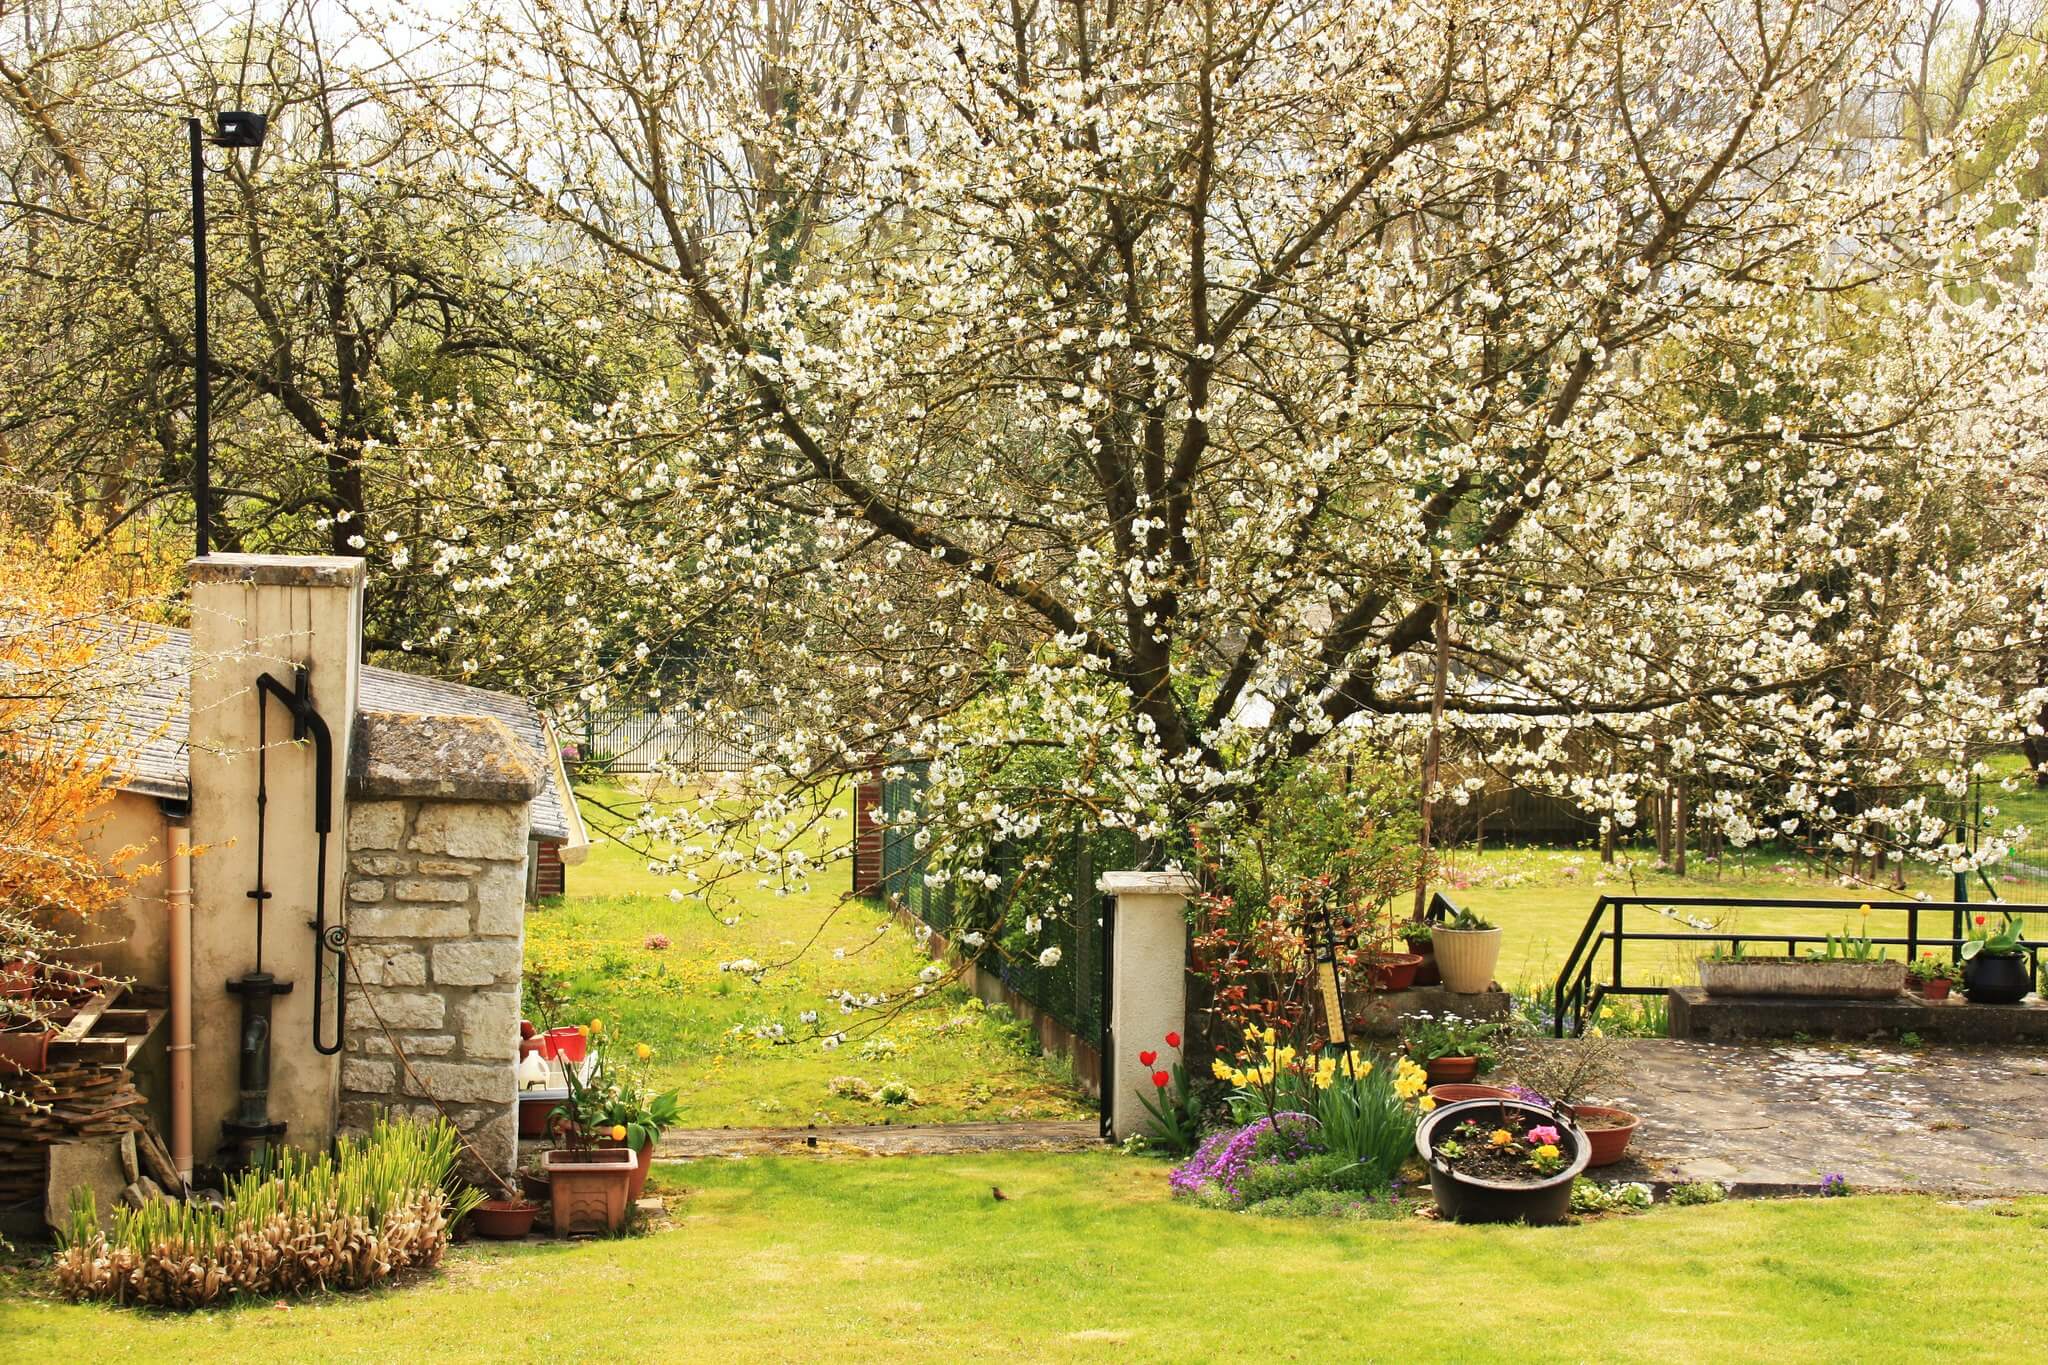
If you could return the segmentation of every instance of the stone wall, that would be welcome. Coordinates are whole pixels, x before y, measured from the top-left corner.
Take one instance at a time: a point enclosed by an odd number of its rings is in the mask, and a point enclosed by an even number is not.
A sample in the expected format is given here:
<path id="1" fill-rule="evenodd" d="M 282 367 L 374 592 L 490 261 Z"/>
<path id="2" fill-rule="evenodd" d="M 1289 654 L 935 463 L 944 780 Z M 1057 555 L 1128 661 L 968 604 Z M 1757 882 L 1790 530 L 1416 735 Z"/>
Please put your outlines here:
<path id="1" fill-rule="evenodd" d="M 538 786 L 511 731 L 492 719 L 364 713 L 357 726 L 359 763 L 352 775 L 347 845 L 350 953 L 364 989 L 351 991 L 341 1074 L 340 1120 L 343 1131 L 363 1131 L 381 1111 L 433 1117 L 432 1094 L 484 1158 L 508 1173 L 516 1164 L 516 1062 L 529 830 L 528 805 Z"/>

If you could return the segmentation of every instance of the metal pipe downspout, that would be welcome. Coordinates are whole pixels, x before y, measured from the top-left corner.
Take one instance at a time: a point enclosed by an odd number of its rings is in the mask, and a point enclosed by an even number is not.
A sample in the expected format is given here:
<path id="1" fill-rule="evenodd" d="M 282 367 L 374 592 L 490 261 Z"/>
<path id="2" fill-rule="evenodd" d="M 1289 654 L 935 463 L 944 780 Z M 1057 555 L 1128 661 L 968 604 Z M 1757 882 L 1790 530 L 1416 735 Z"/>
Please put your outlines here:
<path id="1" fill-rule="evenodd" d="M 167 880 L 169 967 L 169 1039 L 167 1049 L 170 1077 L 170 1124 L 169 1143 L 173 1164 L 188 1187 L 193 1175 L 192 1120 L 192 979 L 192 897 L 190 828 L 183 824 L 171 824 L 167 830 L 169 853 Z"/>

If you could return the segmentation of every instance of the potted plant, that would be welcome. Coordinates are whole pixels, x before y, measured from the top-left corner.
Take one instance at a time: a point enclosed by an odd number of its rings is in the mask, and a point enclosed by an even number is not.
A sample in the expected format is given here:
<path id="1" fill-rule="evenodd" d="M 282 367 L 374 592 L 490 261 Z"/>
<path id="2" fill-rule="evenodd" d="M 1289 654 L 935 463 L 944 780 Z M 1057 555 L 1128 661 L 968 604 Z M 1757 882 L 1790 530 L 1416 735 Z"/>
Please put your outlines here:
<path id="1" fill-rule="evenodd" d="M 1395 926 L 1408 951 L 1422 958 L 1412 984 L 1419 987 L 1441 985 L 1442 979 L 1436 960 L 1433 938 L 1434 925 L 1427 918 L 1415 917 Z"/>
<path id="2" fill-rule="evenodd" d="M 627 1151 L 634 1162 L 626 1198 L 636 1201 L 643 1192 L 658 1136 L 678 1117 L 677 1091 L 654 1092 L 645 1066 L 652 1058 L 652 1049 L 643 1043 L 633 1047 L 631 1062 L 616 1058 L 598 1019 L 588 1025 L 589 1061 L 585 1067 L 563 1067 L 569 1098 L 552 1112 L 551 1117 L 573 1126 L 581 1140 Z"/>
<path id="3" fill-rule="evenodd" d="M 1587 1165 L 1589 1151 L 1585 1133 L 1562 1111 L 1518 1099 L 1480 1099 L 1441 1107 L 1424 1116 L 1417 1129 L 1414 1145 L 1428 1172 L 1439 1215 L 1456 1222 L 1554 1224 L 1568 1216 L 1572 1184 Z"/>
<path id="4" fill-rule="evenodd" d="M 1594 1092 L 1612 1095 L 1621 1078 L 1621 1048 L 1611 1039 L 1596 1034 L 1572 1039 L 1527 1039 L 1517 1043 L 1502 1065 L 1517 1080 L 1516 1097 L 1556 1107 L 1568 1113 L 1586 1134 L 1589 1168 L 1612 1165 L 1623 1158 L 1641 1119 L 1635 1113 L 1619 1107 L 1593 1102 Z"/>
<path id="5" fill-rule="evenodd" d="M 1975 915 L 1961 950 L 1962 962 L 1961 977 L 1964 993 L 1972 1003 L 2009 1004 L 2023 1000 L 2032 990 L 2033 982 L 2027 953 L 2022 945 L 2023 925 L 2007 910 L 1997 928 L 1990 927 L 1984 914 Z"/>
<path id="6" fill-rule="evenodd" d="M 34 1021 L 25 1021 L 0 1029 L 0 1076 L 27 1073 L 39 1073 L 47 1067 L 49 1047 L 58 1033 Z"/>
<path id="7" fill-rule="evenodd" d="M 1961 972 L 1955 964 L 1937 957 L 1930 949 L 1908 966 L 1909 987 L 1930 1002 L 1939 1002 L 1947 999 Z"/>
<path id="8" fill-rule="evenodd" d="M 1453 993 L 1474 994 L 1486 991 L 1491 985 L 1502 947 L 1502 930 L 1466 908 L 1450 921 L 1434 925 L 1431 934 L 1436 962 L 1444 987 Z"/>
<path id="9" fill-rule="evenodd" d="M 522 1198 L 483 1199 L 470 1214 L 470 1227 L 476 1235 L 489 1239 L 510 1240 L 522 1238 L 530 1234 L 539 1209 L 538 1203 Z"/>
<path id="10" fill-rule="evenodd" d="M 1404 1045 L 1410 1059 L 1424 1066 L 1429 1085 L 1469 1082 L 1492 1067 L 1497 1059 L 1495 1041 L 1503 1027 L 1497 1023 L 1467 1020 L 1454 1015 L 1420 1013 L 1403 1019 Z"/>
<path id="11" fill-rule="evenodd" d="M 1383 992 L 1408 990 L 1415 982 L 1423 960 L 1420 954 L 1397 949 L 1392 945 L 1399 940 L 1375 942 L 1361 951 L 1358 957 L 1359 971 L 1368 990 Z"/>
<path id="12" fill-rule="evenodd" d="M 558 1236 L 568 1236 L 575 1232 L 617 1231 L 623 1223 L 628 1205 L 628 1189 L 637 1166 L 633 1152 L 624 1148 L 598 1148 L 579 1145 L 551 1150 L 543 1154 L 543 1167 L 548 1177 L 554 1227 Z"/>
<path id="13" fill-rule="evenodd" d="M 1834 999 L 1886 999 L 1898 996 L 1906 985 L 1907 967 L 1904 962 L 1885 958 L 1882 947 L 1867 936 L 1850 935 L 1846 927 L 1841 935 L 1829 935 L 1824 948 L 1811 949 L 1802 956 L 1750 957 L 1739 940 L 1700 959 L 1698 966 L 1700 984 L 1709 994 Z M 1871 908 L 1865 905 L 1860 911 L 1867 920 Z"/>

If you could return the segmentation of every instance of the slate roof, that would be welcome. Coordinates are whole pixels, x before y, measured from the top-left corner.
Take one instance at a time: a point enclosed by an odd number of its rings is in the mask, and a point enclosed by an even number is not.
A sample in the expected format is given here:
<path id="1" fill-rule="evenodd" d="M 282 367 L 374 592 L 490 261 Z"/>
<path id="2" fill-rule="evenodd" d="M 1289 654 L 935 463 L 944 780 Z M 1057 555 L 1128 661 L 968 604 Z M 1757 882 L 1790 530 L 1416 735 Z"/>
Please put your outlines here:
<path id="1" fill-rule="evenodd" d="M 134 675 L 108 680 L 110 741 L 134 754 L 130 772 L 122 779 L 121 788 L 150 796 L 183 799 L 189 798 L 188 753 L 190 642 L 186 630 L 125 621 L 108 628 L 121 642 L 108 656 L 124 659 Z M 358 705 L 361 710 L 448 716 L 489 716 L 504 722 L 526 746 L 543 780 L 530 812 L 531 828 L 538 837 L 579 843 L 562 785 L 558 758 L 542 713 L 522 700 L 510 695 L 379 667 L 364 667 L 360 673 Z"/>

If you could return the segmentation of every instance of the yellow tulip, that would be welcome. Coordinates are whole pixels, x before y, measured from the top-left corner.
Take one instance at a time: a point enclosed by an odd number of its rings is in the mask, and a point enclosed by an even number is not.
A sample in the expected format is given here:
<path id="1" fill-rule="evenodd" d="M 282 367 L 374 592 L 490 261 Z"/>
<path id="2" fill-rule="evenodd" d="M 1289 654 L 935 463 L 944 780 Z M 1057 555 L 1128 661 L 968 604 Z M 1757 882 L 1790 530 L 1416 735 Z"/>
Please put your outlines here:
<path id="1" fill-rule="evenodd" d="M 601 1019 L 593 1018 L 589 1023 L 587 1032 L 591 1035 L 597 1035 L 603 1033 L 603 1024 Z"/>
<path id="2" fill-rule="evenodd" d="M 628 1131 L 624 1125 L 619 1124 L 615 1124 L 610 1131 L 612 1139 L 618 1141 L 625 1141 Z"/>
<path id="3" fill-rule="evenodd" d="M 638 1059 L 644 1061 L 650 1059 L 652 1055 L 652 1050 L 650 1046 L 644 1043 L 636 1045 L 635 1053 Z"/>

